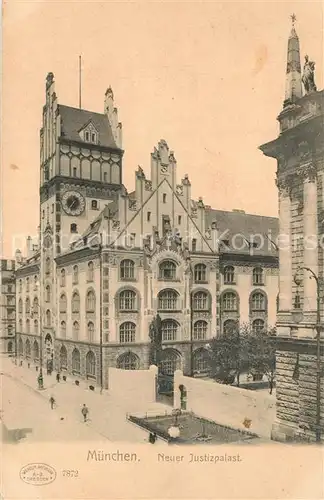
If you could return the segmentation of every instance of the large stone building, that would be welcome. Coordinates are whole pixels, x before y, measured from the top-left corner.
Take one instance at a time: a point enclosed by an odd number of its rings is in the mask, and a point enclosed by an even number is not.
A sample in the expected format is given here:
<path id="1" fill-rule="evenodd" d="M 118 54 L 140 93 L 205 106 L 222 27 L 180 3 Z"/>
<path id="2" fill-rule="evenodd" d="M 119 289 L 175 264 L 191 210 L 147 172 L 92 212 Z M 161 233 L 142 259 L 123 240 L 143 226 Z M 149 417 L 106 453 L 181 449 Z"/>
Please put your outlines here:
<path id="1" fill-rule="evenodd" d="M 190 180 L 187 175 L 179 181 L 177 175 L 177 160 L 165 141 L 161 140 L 151 154 L 150 172 L 148 177 L 140 166 L 135 173 L 135 191 L 128 193 L 122 181 L 122 126 L 118 121 L 112 89 L 106 91 L 103 114 L 60 105 L 54 90 L 54 78 L 50 72 L 46 81 L 46 103 L 43 110 L 43 127 L 41 131 L 40 208 L 39 242 L 35 249 L 29 238 L 27 259 L 17 253 L 17 354 L 48 367 L 93 379 L 106 386 L 107 366 L 116 366 L 127 369 L 147 367 L 149 363 L 150 325 L 158 313 L 162 320 L 163 354 L 161 362 L 164 372 L 171 373 L 178 367 L 191 375 L 207 369 L 205 344 L 235 321 L 250 322 L 256 330 L 275 323 L 278 280 L 278 261 L 276 239 L 278 232 L 278 219 L 245 214 L 241 211 L 225 212 L 212 209 L 201 200 L 192 200 Z"/>
<path id="2" fill-rule="evenodd" d="M 323 126 L 324 120 L 323 91 L 317 91 L 314 81 L 314 64 L 305 56 L 303 77 L 301 71 L 299 40 L 294 25 L 289 36 L 286 82 L 286 92 L 282 110 L 279 115 L 280 133 L 277 139 L 260 147 L 263 153 L 277 160 L 277 184 L 279 192 L 279 213 L 280 231 L 279 260 L 280 264 L 279 287 L 279 309 L 277 319 L 278 349 L 277 356 L 277 419 L 273 428 L 273 438 L 279 440 L 294 439 L 301 434 L 308 439 L 319 439 L 324 430 L 324 382 L 320 354 L 323 350 L 323 330 L 317 338 L 317 329 L 323 329 L 324 308 L 323 295 L 324 263 L 323 259 L 324 167 L 323 149 L 324 141 Z M 302 82 L 306 93 L 302 94 Z M 317 278 L 319 286 L 317 291 Z"/>
<path id="3" fill-rule="evenodd" d="M 15 339 L 16 307 L 15 284 L 15 261 L 11 259 L 2 259 L 0 262 L 0 276 L 1 290 L 0 305 L 1 309 L 0 326 L 0 352 L 2 353 L 15 354 Z"/>

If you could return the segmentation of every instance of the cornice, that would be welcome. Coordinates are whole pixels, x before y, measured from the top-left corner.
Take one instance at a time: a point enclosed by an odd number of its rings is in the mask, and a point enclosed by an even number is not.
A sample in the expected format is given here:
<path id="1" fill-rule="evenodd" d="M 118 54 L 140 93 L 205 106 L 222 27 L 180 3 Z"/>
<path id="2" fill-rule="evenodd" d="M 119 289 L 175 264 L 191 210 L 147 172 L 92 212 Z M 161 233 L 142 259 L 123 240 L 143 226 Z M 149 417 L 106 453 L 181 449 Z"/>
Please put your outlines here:
<path id="1" fill-rule="evenodd" d="M 252 255 L 224 253 L 225 254 L 221 254 L 220 261 L 220 265 L 224 265 L 228 263 L 234 263 L 239 266 L 240 265 L 248 265 L 255 266 L 255 264 L 260 264 L 261 262 L 263 266 L 274 267 L 279 267 L 279 256 L 263 255 Z"/>

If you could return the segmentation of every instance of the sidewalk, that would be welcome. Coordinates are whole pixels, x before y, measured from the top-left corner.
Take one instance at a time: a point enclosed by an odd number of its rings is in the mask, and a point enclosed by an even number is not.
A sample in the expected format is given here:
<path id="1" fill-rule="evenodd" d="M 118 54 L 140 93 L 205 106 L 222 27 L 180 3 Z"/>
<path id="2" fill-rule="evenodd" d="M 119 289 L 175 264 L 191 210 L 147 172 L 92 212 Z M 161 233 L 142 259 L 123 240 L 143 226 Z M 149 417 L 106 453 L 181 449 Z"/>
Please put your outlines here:
<path id="1" fill-rule="evenodd" d="M 112 441 L 143 442 L 147 441 L 148 433 L 127 421 L 127 413 L 136 412 L 153 413 L 160 414 L 172 410 L 168 406 L 154 402 L 143 407 L 143 403 L 139 402 L 135 399 L 125 399 L 121 397 L 112 397 L 106 389 L 100 395 L 100 389 L 96 387 L 94 391 L 88 390 L 89 382 L 80 380 L 80 385 L 76 386 L 72 377 L 67 376 L 67 382 L 56 382 L 55 372 L 50 376 L 43 373 L 44 389 L 39 391 L 37 379 L 39 373 L 31 363 L 29 369 L 25 361 L 22 367 L 15 365 L 11 359 L 1 357 L 1 370 L 4 375 L 16 380 L 34 393 L 48 401 L 51 396 L 55 398 L 60 412 L 77 422 L 82 422 L 81 406 L 85 403 L 89 409 L 89 420 L 86 424 L 103 437 Z"/>

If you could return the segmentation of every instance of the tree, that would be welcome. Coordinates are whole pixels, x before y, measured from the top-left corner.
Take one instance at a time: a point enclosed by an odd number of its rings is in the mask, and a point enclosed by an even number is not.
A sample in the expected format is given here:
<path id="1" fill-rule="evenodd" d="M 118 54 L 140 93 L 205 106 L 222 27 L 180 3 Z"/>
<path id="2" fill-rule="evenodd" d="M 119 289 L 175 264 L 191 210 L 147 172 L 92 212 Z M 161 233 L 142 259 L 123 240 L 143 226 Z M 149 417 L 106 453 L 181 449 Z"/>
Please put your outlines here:
<path id="1" fill-rule="evenodd" d="M 276 334 L 275 329 L 271 328 L 260 331 L 252 332 L 248 339 L 247 346 L 247 353 L 249 369 L 250 373 L 255 377 L 257 375 L 266 375 L 269 383 L 269 392 L 272 394 L 275 376 L 276 356 Z"/>
<path id="2" fill-rule="evenodd" d="M 240 375 L 246 366 L 247 358 L 246 353 L 247 331 L 246 327 L 244 326 L 240 328 L 238 324 L 234 325 L 219 336 L 213 339 L 210 344 L 210 354 L 211 370 L 214 378 L 226 384 L 232 384 L 236 378 L 237 385 L 239 388 L 240 380 Z"/>

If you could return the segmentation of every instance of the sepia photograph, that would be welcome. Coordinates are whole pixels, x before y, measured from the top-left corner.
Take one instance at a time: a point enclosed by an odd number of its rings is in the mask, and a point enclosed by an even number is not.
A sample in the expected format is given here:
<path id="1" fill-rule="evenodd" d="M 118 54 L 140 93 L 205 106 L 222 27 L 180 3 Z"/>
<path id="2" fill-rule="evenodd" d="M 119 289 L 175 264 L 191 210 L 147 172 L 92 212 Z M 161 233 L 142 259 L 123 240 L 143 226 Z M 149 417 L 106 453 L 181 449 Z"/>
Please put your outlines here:
<path id="1" fill-rule="evenodd" d="M 226 1 L 55 1 L 7 0 L 2 7 L 1 161 L 1 202 L 0 431 L 0 499 L 63 499 L 319 499 L 324 497 L 324 155 L 323 2 Z"/>

